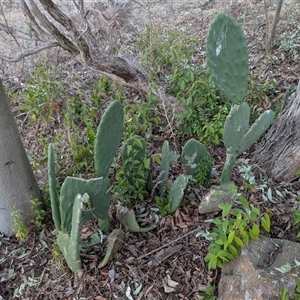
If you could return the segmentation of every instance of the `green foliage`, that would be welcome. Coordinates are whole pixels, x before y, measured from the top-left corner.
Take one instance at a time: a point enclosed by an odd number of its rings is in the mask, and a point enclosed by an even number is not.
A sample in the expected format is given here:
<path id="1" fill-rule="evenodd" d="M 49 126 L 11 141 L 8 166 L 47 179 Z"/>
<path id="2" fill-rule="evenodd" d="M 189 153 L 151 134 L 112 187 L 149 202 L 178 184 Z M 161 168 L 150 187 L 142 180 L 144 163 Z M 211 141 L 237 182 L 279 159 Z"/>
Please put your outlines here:
<path id="1" fill-rule="evenodd" d="M 216 218 L 211 221 L 216 226 L 212 232 L 206 237 L 213 240 L 208 248 L 209 252 L 204 259 L 208 264 L 208 269 L 222 268 L 224 263 L 232 260 L 239 255 L 240 248 L 248 244 L 250 239 L 258 239 L 260 234 L 259 222 L 266 232 L 270 232 L 270 219 L 267 213 L 266 213 L 261 217 L 259 209 L 252 207 L 250 207 L 248 202 L 244 197 L 237 195 L 237 196 L 233 203 L 219 204 L 219 206 L 222 210 L 222 214 L 220 218 Z"/>
<path id="2" fill-rule="evenodd" d="M 162 109 L 162 104 L 157 102 L 157 100 L 149 94 L 145 100 L 133 102 L 128 100 L 123 101 L 125 113 L 125 121 L 123 135 L 124 141 L 136 135 L 140 135 L 144 136 L 147 141 L 152 138 L 154 132 L 163 132 L 167 126 L 167 122 L 166 118 L 161 116 L 160 110 Z"/>
<path id="3" fill-rule="evenodd" d="M 210 187 L 210 180 L 212 168 L 212 160 L 210 155 L 206 148 L 203 144 L 198 141 L 194 139 L 190 139 L 183 148 L 182 153 L 182 159 L 186 170 L 189 175 L 193 176 L 197 183 L 200 184 L 206 188 Z"/>
<path id="4" fill-rule="evenodd" d="M 171 30 L 167 27 L 163 26 L 152 26 L 148 25 L 141 31 L 140 36 L 136 44 L 137 48 L 141 54 L 141 58 L 140 58 L 142 66 L 149 70 L 152 80 L 162 79 L 161 74 L 168 74 L 172 68 L 177 66 L 178 63 L 186 60 L 190 61 L 193 55 L 197 50 L 199 46 L 199 42 L 196 38 L 186 35 L 184 32 L 176 30 Z"/>
<path id="5" fill-rule="evenodd" d="M 43 202 L 38 199 L 31 199 L 30 202 L 34 212 L 34 219 L 30 222 L 32 223 L 36 226 L 41 226 L 46 213 L 42 208 Z"/>
<path id="6" fill-rule="evenodd" d="M 216 86 L 213 82 L 206 69 L 202 66 L 195 68 L 192 66 L 192 62 L 186 62 L 173 69 L 166 85 L 166 91 L 178 99 L 178 101 L 184 104 L 185 109 L 186 110 L 176 115 L 182 123 L 178 129 L 178 133 L 184 132 L 185 134 L 194 135 L 204 143 L 206 144 L 219 145 L 223 131 L 223 124 L 230 107 L 230 105 L 224 101 L 224 97 L 220 96 Z"/>
<path id="7" fill-rule="evenodd" d="M 29 82 L 29 86 L 26 91 L 26 96 L 24 100 L 20 101 L 20 107 L 24 110 L 28 112 L 30 122 L 35 122 L 44 118 L 47 120 L 50 119 L 54 120 L 53 112 L 55 108 L 52 104 L 59 103 L 63 94 L 63 81 L 58 80 L 55 70 L 48 69 L 45 65 L 40 65 L 31 76 Z"/>
<path id="8" fill-rule="evenodd" d="M 20 211 L 14 207 L 13 208 L 12 213 L 11 213 L 13 221 L 12 226 L 17 238 L 23 239 L 27 239 L 28 235 L 27 227 L 21 219 L 20 215 Z"/>
<path id="9" fill-rule="evenodd" d="M 137 44 L 142 54 L 141 60 L 143 65 L 149 70 L 150 78 L 154 81 L 163 81 L 167 93 L 173 95 L 180 103 L 184 105 L 185 110 L 177 115 L 180 120 L 180 125 L 177 129 L 177 134 L 187 134 L 197 136 L 203 143 L 218 145 L 222 136 L 223 124 L 227 113 L 230 107 L 219 94 L 216 86 L 213 82 L 205 66 L 195 67 L 195 58 L 199 51 L 199 42 L 193 37 L 187 35 L 181 31 L 173 30 L 163 27 L 156 26 L 154 27 L 148 26 L 142 32 L 139 40 Z M 162 74 L 167 75 L 163 77 Z"/>
<path id="10" fill-rule="evenodd" d="M 207 176 L 207 174 L 211 174 L 212 168 L 212 161 L 210 157 L 206 157 L 198 163 L 196 167 L 196 171 L 194 177 L 197 183 L 201 184 L 203 187 L 208 188 L 210 187 L 211 183 L 210 176 Z"/>
<path id="11" fill-rule="evenodd" d="M 136 200 L 143 200 L 149 196 L 148 192 L 151 191 L 151 186 L 150 159 L 148 153 L 147 146 L 145 140 L 139 136 L 135 136 L 128 139 L 125 143 L 122 152 L 122 165 L 117 172 L 116 177 L 118 184 L 116 190 L 120 197 L 122 202 L 132 203 Z"/>
<path id="12" fill-rule="evenodd" d="M 205 291 L 199 293 L 200 299 L 200 300 L 204 299 L 202 300 L 216 300 L 217 298 L 214 294 L 213 286 L 208 282 L 206 287 Z"/>

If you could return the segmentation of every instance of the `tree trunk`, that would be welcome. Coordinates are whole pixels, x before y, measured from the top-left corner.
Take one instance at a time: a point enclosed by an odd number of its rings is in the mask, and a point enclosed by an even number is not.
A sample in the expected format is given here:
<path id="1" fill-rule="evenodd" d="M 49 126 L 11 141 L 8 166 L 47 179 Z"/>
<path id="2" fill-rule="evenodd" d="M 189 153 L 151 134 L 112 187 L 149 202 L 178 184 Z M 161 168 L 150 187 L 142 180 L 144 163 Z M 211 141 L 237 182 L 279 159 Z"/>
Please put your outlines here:
<path id="1" fill-rule="evenodd" d="M 275 124 L 271 128 L 260 143 L 258 147 L 255 151 L 252 158 L 252 162 L 257 164 L 266 171 L 267 175 L 276 181 L 288 181 L 295 177 L 298 170 L 300 170 L 300 97 L 299 84 L 295 98 L 288 103 L 288 104 L 279 115 Z"/>
<path id="2" fill-rule="evenodd" d="M 18 130 L 17 128 L 1 81 L 0 82 L 0 164 L 1 168 L 0 177 L 0 232 L 9 235 L 13 235 L 12 218 L 11 214 L 13 210 L 18 210 L 20 214 L 20 220 L 27 224 L 33 217 L 34 215 L 30 202 L 33 199 L 40 199 L 40 191 L 33 173 L 26 153 L 21 141 Z"/>

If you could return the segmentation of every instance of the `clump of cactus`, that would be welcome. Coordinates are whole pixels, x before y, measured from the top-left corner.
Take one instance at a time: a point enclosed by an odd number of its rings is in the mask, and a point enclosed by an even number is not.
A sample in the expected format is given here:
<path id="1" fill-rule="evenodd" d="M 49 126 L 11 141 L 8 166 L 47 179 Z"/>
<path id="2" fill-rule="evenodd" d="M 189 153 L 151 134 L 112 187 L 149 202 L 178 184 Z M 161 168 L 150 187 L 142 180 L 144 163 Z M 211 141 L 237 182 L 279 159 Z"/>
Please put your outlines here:
<path id="1" fill-rule="evenodd" d="M 210 188 L 210 182 L 212 167 L 212 159 L 208 151 L 204 145 L 200 142 L 194 139 L 190 139 L 183 148 L 182 153 L 182 160 L 184 164 L 186 170 L 188 174 L 192 176 L 196 181 L 199 184 L 206 188 Z"/>
<path id="2" fill-rule="evenodd" d="M 71 177 L 67 177 L 61 187 L 59 194 L 56 188 L 55 167 L 53 149 L 52 144 L 49 145 L 48 154 L 48 170 L 49 186 L 53 220 L 57 231 L 57 242 L 60 249 L 63 254 L 70 269 L 74 272 L 81 268 L 81 261 L 79 253 L 79 241 L 80 227 L 94 216 L 98 219 L 99 228 L 106 233 L 110 230 L 109 212 L 111 199 L 111 184 L 108 177 L 109 171 L 118 150 L 122 136 L 124 119 L 123 105 L 118 101 L 114 101 L 109 106 L 104 113 L 97 130 L 94 152 L 94 159 L 97 178 L 86 180 L 81 178 Z M 122 155 L 123 161 L 127 162 L 126 166 L 130 171 L 126 179 L 133 185 L 135 179 L 143 182 L 143 188 L 147 187 L 150 175 L 150 160 L 148 155 L 145 141 L 140 137 L 135 137 L 128 140 L 125 144 Z M 146 228 L 139 227 L 133 210 L 130 210 L 120 205 L 117 205 L 117 217 L 121 224 L 128 230 L 134 232 L 144 232 L 153 229 L 154 225 Z M 107 263 L 121 246 L 124 239 L 124 232 L 120 229 L 114 229 L 108 237 L 107 251 L 103 259 L 98 266 L 100 268 L 106 265 Z"/>
<path id="3" fill-rule="evenodd" d="M 188 177 L 182 174 L 177 177 L 173 183 L 170 183 L 170 187 L 168 186 L 169 182 L 169 171 L 171 163 L 173 160 L 173 156 L 171 151 L 169 145 L 168 141 L 165 141 L 162 148 L 161 164 L 160 171 L 160 176 L 159 193 L 160 195 L 156 197 L 156 203 L 160 210 L 163 215 L 170 214 L 176 211 L 176 210 L 180 205 L 182 201 L 186 187 L 188 183 Z M 169 189 L 167 196 L 166 194 L 168 187 Z"/>
<path id="4" fill-rule="evenodd" d="M 66 260 L 68 265 L 73 272 L 81 268 L 81 262 L 79 254 L 79 240 L 80 226 L 90 219 L 94 213 L 98 218 L 106 219 L 108 215 L 108 211 L 110 203 L 110 196 L 107 192 L 108 188 L 110 185 L 108 179 L 103 177 L 89 180 L 85 180 L 80 178 L 67 177 L 63 183 L 59 195 L 56 188 L 55 167 L 53 149 L 52 145 L 50 143 L 48 150 L 48 170 L 50 197 L 53 218 L 56 230 L 57 230 L 57 243 Z M 92 208 L 84 211 L 85 203 L 90 203 Z"/>
<path id="5" fill-rule="evenodd" d="M 263 133 L 267 130 L 274 120 L 274 112 L 270 110 L 265 111 L 249 129 L 250 110 L 249 106 L 245 99 L 247 91 L 248 71 L 248 54 L 246 40 L 242 29 L 236 21 L 225 13 L 220 13 L 215 18 L 210 26 L 207 38 L 207 46 L 206 50 L 209 69 L 216 84 L 221 91 L 233 105 L 226 119 L 224 128 L 223 141 L 226 148 L 226 152 L 227 158 L 223 170 L 221 180 L 223 185 L 228 185 L 231 180 L 231 175 L 233 167 L 236 161 L 236 157 L 246 150 L 258 140 Z"/>

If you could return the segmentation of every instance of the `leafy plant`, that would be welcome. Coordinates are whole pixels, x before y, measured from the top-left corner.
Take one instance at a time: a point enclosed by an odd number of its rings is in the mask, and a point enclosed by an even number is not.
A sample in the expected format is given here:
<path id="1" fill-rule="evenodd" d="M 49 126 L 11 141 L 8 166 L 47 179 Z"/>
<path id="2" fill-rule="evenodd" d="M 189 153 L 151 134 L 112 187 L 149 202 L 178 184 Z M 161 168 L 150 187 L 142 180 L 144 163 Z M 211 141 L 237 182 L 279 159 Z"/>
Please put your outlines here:
<path id="1" fill-rule="evenodd" d="M 199 293 L 200 299 L 207 300 L 216 300 L 217 298 L 214 294 L 213 286 L 208 282 L 206 286 L 206 287 L 205 291 Z"/>
<path id="2" fill-rule="evenodd" d="M 205 66 L 195 67 L 195 60 L 199 50 L 199 42 L 195 38 L 177 30 L 170 30 L 166 27 L 153 26 L 148 25 L 141 33 L 137 46 L 140 51 L 142 64 L 149 70 L 151 82 L 159 81 L 163 81 L 167 93 L 172 94 L 185 109 L 175 116 L 180 119 L 180 125 L 175 129 L 178 135 L 187 134 L 197 136 L 203 143 L 218 145 L 221 139 L 223 127 L 223 123 L 230 106 L 219 93 Z M 162 74 L 168 74 L 163 77 Z"/>
<path id="3" fill-rule="evenodd" d="M 12 226 L 17 238 L 23 239 L 27 239 L 28 234 L 27 227 L 21 219 L 20 215 L 20 211 L 15 208 L 17 207 L 14 207 L 11 214 L 13 223 Z"/>
<path id="4" fill-rule="evenodd" d="M 150 159 L 148 155 L 147 145 L 145 141 L 141 136 L 135 136 L 128 139 L 125 143 L 122 152 L 122 167 L 118 169 L 116 178 L 118 182 L 118 186 L 116 188 L 117 193 L 121 196 L 121 201 L 131 203 L 136 199 L 143 200 L 148 197 L 152 184 L 151 180 L 150 165 Z"/>
<path id="5" fill-rule="evenodd" d="M 192 67 L 192 62 L 185 62 L 174 68 L 166 84 L 166 90 L 184 104 L 185 110 L 177 114 L 177 116 L 180 120 L 180 126 L 178 129 L 178 134 L 189 134 L 195 136 L 206 144 L 219 145 L 223 134 L 223 124 L 230 107 L 230 106 L 219 93 L 216 86 L 209 75 L 206 68 L 203 66 L 196 68 Z"/>
<path id="6" fill-rule="evenodd" d="M 238 195 L 237 194 L 232 203 L 222 203 L 218 205 L 222 211 L 221 218 L 216 218 L 210 221 L 216 226 L 213 230 L 207 237 L 209 239 L 213 239 L 208 248 L 209 252 L 205 257 L 205 261 L 208 262 L 208 269 L 222 268 L 224 263 L 233 260 L 239 253 L 240 248 L 248 244 L 250 239 L 258 239 L 260 234 L 259 222 L 266 232 L 270 232 L 270 217 L 266 212 L 262 217 L 258 208 L 250 207 L 248 201 L 242 196 Z"/>
<path id="7" fill-rule="evenodd" d="M 13 221 L 13 229 L 16 234 L 16 237 L 18 237 L 22 239 L 27 239 L 28 235 L 28 226 L 21 220 L 20 211 L 14 207 L 13 208 L 12 213 L 11 213 Z M 45 211 L 43 209 L 42 202 L 37 199 L 31 199 L 30 202 L 32 209 L 34 213 L 34 217 L 30 222 L 30 224 L 34 224 L 36 226 L 41 226 L 42 222 L 43 219 L 45 215 Z"/>

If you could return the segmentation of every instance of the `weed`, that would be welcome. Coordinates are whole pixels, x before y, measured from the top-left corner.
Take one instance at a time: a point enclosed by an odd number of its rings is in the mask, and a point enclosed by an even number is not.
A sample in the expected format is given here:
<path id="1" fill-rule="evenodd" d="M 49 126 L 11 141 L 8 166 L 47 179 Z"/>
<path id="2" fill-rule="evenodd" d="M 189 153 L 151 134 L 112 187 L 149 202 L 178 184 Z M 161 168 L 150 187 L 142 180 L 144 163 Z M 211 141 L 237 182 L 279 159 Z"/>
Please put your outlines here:
<path id="1" fill-rule="evenodd" d="M 289 32 L 284 33 L 282 39 L 281 37 L 280 45 L 281 43 L 281 48 L 292 56 L 294 60 L 297 60 L 299 57 L 299 47 L 300 41 L 299 37 L 300 35 L 300 31 L 298 27 L 293 33 Z"/>
<path id="2" fill-rule="evenodd" d="M 220 141 L 223 131 L 223 124 L 229 109 L 230 104 L 225 104 L 210 76 L 205 66 L 195 67 L 195 57 L 198 53 L 199 43 L 195 38 L 187 35 L 180 31 L 174 30 L 170 30 L 165 27 L 159 28 L 154 28 L 147 26 L 140 36 L 140 39 L 137 44 L 142 54 L 141 60 L 143 65 L 150 70 L 150 76 L 151 80 L 155 81 L 159 80 L 165 82 L 166 92 L 176 97 L 179 102 L 184 104 L 185 111 L 177 115 L 181 124 L 177 129 L 177 133 L 181 135 L 185 134 L 197 136 L 204 143 L 218 145 Z M 162 73 L 167 75 L 162 77 Z"/>
<path id="3" fill-rule="evenodd" d="M 142 135 L 148 140 L 152 138 L 154 132 L 163 132 L 167 126 L 167 122 L 165 118 L 159 115 L 159 111 L 161 110 L 161 106 L 153 96 L 149 95 L 145 101 L 133 103 L 127 100 L 124 101 L 125 119 L 124 129 L 123 133 L 124 141 L 135 135 Z"/>
<path id="4" fill-rule="evenodd" d="M 60 105 L 60 101 L 64 95 L 63 81 L 58 80 L 55 70 L 47 69 L 44 65 L 40 65 L 36 70 L 31 76 L 29 81 L 29 85 L 25 92 L 25 99 L 20 102 L 20 107 L 29 114 L 29 121 L 33 123 L 44 118 L 48 120 L 54 119 L 53 114 L 56 105 Z"/>
<path id="5" fill-rule="evenodd" d="M 45 211 L 41 208 L 42 204 L 42 202 L 38 199 L 34 199 L 30 200 L 31 205 L 34 211 L 34 219 L 30 222 L 39 227 L 42 225 L 42 222 L 45 216 Z"/>
<path id="6" fill-rule="evenodd" d="M 214 296 L 214 293 L 213 286 L 208 282 L 206 286 L 206 287 L 205 291 L 199 293 L 200 299 L 207 300 L 213 300 L 218 299 L 216 298 L 218 297 Z"/>
<path id="7" fill-rule="evenodd" d="M 147 190 L 147 185 L 150 180 L 150 159 L 147 152 L 146 144 L 144 140 L 138 136 L 136 136 L 127 140 L 124 146 L 122 154 L 122 165 L 117 171 L 116 175 L 117 185 L 115 189 L 120 198 L 122 203 L 133 203 L 136 199 L 143 200 L 149 196 Z"/>
<path id="8" fill-rule="evenodd" d="M 12 226 L 17 238 L 23 239 L 27 239 L 28 235 L 27 227 L 21 219 L 20 215 L 20 211 L 14 206 L 11 214 L 13 219 L 13 224 Z"/>
<path id="9" fill-rule="evenodd" d="M 219 206 L 222 210 L 222 214 L 221 218 L 216 218 L 211 221 L 217 227 L 206 237 L 209 239 L 213 238 L 212 243 L 208 246 L 209 253 L 206 255 L 205 260 L 208 264 L 208 269 L 214 269 L 217 267 L 222 268 L 224 263 L 233 260 L 239 253 L 240 248 L 248 244 L 250 239 L 258 239 L 260 234 L 260 229 L 258 224 L 259 220 L 261 225 L 268 233 L 270 230 L 270 218 L 266 212 L 262 217 L 258 208 L 250 207 L 248 202 L 242 195 L 235 195 L 233 203 L 219 204 Z"/>
<path id="10" fill-rule="evenodd" d="M 25 224 L 21 219 L 20 215 L 20 211 L 14 206 L 11 214 L 13 219 L 13 229 L 17 237 L 21 239 L 27 239 L 28 235 L 28 228 Z M 31 199 L 30 202 L 31 205 L 34 213 L 34 217 L 31 221 L 30 223 L 35 225 L 36 226 L 41 226 L 45 215 L 45 211 L 41 208 L 42 203 L 40 200 L 36 199 Z"/>
<path id="11" fill-rule="evenodd" d="M 59 268 L 60 267 L 64 266 L 64 258 L 60 250 L 58 245 L 56 244 L 58 243 L 55 243 L 52 248 L 52 253 L 54 261 L 58 264 Z"/>
<path id="12" fill-rule="evenodd" d="M 156 196 L 155 197 L 155 201 L 157 208 L 158 208 L 161 215 L 164 216 L 168 215 L 170 210 L 171 210 L 171 204 L 166 197 Z"/>

